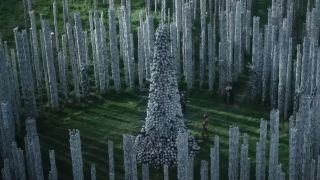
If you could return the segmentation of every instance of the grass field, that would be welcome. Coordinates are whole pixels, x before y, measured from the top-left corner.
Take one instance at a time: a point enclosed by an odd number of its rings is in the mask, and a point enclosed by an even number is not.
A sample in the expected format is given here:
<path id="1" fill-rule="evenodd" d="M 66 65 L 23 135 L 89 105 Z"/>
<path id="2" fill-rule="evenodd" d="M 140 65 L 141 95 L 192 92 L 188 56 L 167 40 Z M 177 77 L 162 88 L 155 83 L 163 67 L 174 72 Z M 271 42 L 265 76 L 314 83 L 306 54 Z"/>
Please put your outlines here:
<path id="1" fill-rule="evenodd" d="M 25 19 L 24 17 L 23 0 L 0 0 L 0 31 L 6 42 L 7 40 L 9 45 L 14 46 L 13 29 L 18 26 L 21 29 L 26 29 Z M 69 0 L 70 4 L 70 15 L 72 21 L 74 18 L 73 13 L 76 11 L 80 12 L 84 29 L 89 29 L 89 11 L 93 9 L 93 0 Z M 40 19 L 40 13 L 45 18 L 52 22 L 52 31 L 53 29 L 53 15 L 52 4 L 53 0 L 32 0 L 32 6 L 36 16 L 37 24 L 37 29 L 41 28 Z M 132 28 L 133 32 L 137 32 L 136 28 L 139 24 L 139 13 L 144 10 L 144 1 L 133 1 L 132 4 L 133 13 L 131 18 L 132 24 Z M 57 0 L 57 12 L 58 28 L 61 34 L 63 28 L 63 15 L 62 4 L 63 0 Z M 98 4 L 98 10 L 104 13 L 105 26 L 108 30 L 108 6 L 102 3 L 102 0 L 97 0 Z M 115 0 L 116 8 L 118 9 L 121 0 Z M 156 17 L 155 24 L 159 16 L 159 11 L 155 16 Z M 29 16 L 27 13 L 27 19 Z M 116 12 L 119 13 L 119 11 Z"/>
<path id="2" fill-rule="evenodd" d="M 43 158 L 46 175 L 48 171 L 48 150 L 53 149 L 56 151 L 56 156 L 59 179 L 72 180 L 71 161 L 69 147 L 69 129 L 79 129 L 81 134 L 83 156 L 85 167 L 85 179 L 89 179 L 90 164 L 95 162 L 97 170 L 98 179 L 107 179 L 108 174 L 107 143 L 108 139 L 114 141 L 114 147 L 116 170 L 116 179 L 123 179 L 124 171 L 123 165 L 122 134 L 126 133 L 136 135 L 139 131 L 144 121 L 147 102 L 147 94 L 124 93 L 120 95 L 110 93 L 102 97 L 93 96 L 88 104 L 84 105 L 78 105 L 66 104 L 62 111 L 58 112 L 54 112 L 44 111 L 37 120 L 38 130 L 40 137 Z M 205 91 L 199 91 L 189 94 L 186 117 L 186 124 L 196 138 L 201 148 L 195 160 L 195 179 L 199 179 L 200 169 L 200 160 L 209 160 L 209 148 L 213 145 L 212 140 L 215 135 L 220 135 L 220 159 L 221 179 L 227 179 L 228 159 L 228 131 L 229 127 L 234 125 L 239 126 L 241 133 L 248 133 L 250 146 L 249 151 L 251 162 L 251 177 L 254 178 L 255 164 L 255 152 L 256 142 L 258 142 L 260 118 L 264 118 L 268 119 L 269 111 L 259 105 L 254 104 L 242 103 L 235 105 L 225 105 L 220 97 L 214 94 L 210 94 Z M 0 0 L 0 30 L 4 37 L 13 48 L 13 27 L 19 26 L 24 29 L 24 17 L 23 13 L 22 0 Z M 281 134 L 280 138 L 279 159 L 285 169 L 288 167 L 288 141 L 287 124 L 281 123 L 280 130 Z M 52 21 L 52 8 L 50 0 L 33 0 L 34 8 L 38 18 L 41 13 L 47 18 Z M 92 8 L 88 4 L 89 0 L 79 3 L 75 0 L 70 7 L 72 12 L 76 10 L 81 12 L 83 20 L 84 28 L 87 29 L 88 23 L 88 11 Z M 262 22 L 266 22 L 267 7 L 270 5 L 270 1 L 259 0 L 253 2 L 253 15 L 262 17 Z M 210 143 L 205 143 L 200 139 L 201 135 L 201 118 L 204 113 L 208 114 L 209 121 Z M 133 26 L 134 30 L 138 23 L 138 15 L 140 10 L 143 9 L 143 1 L 133 0 Z M 59 15 L 58 19 L 59 25 L 59 29 L 62 30 L 62 13 L 61 0 L 58 0 Z M 154 170 L 151 174 L 153 180 L 163 179 L 162 174 Z M 107 15 L 106 7 L 100 4 L 99 7 Z M 171 172 L 171 179 L 176 179 L 174 168 Z M 195 38 L 195 44 L 199 44 L 199 39 Z M 24 135 L 23 131 L 20 135 L 20 138 Z M 116 0 L 117 4 L 121 0 Z M 240 90 L 244 87 L 240 85 Z"/>
<path id="3" fill-rule="evenodd" d="M 18 26 L 21 28 L 26 28 L 25 23 L 24 13 L 23 6 L 23 0 L 0 0 L 0 31 L 3 35 L 5 40 L 7 40 L 10 45 L 14 45 L 13 36 L 13 28 Z M 83 20 L 84 28 L 87 29 L 89 25 L 88 18 L 88 13 L 92 8 L 92 4 L 93 0 L 70 0 L 70 12 L 72 17 L 74 11 L 79 11 Z M 52 8 L 52 4 L 53 0 L 32 0 L 33 8 L 36 14 L 37 19 L 39 20 L 41 14 L 46 18 L 53 22 Z M 261 17 L 263 22 L 266 22 L 267 13 L 267 9 L 271 4 L 271 0 L 258 0 L 253 2 L 253 10 L 252 15 Z M 144 9 L 144 1 L 142 0 L 140 1 L 132 1 L 132 6 L 133 12 L 132 17 L 133 29 L 135 32 L 138 25 L 139 17 L 139 12 Z M 62 0 L 57 0 L 58 10 L 58 23 L 60 31 L 61 32 L 63 26 L 62 7 Z M 107 6 L 102 3 L 102 0 L 97 0 L 99 10 L 103 11 L 105 15 L 105 19 L 107 23 Z M 168 0 L 168 7 L 172 9 L 171 6 L 172 5 L 171 0 Z M 115 2 L 118 6 L 120 4 L 120 0 L 115 0 Z M 159 17 L 159 12 L 154 16 Z M 40 21 L 38 24 L 38 28 L 40 28 Z"/>
<path id="4" fill-rule="evenodd" d="M 68 129 L 80 129 L 82 144 L 82 150 L 85 167 L 85 175 L 87 180 L 90 173 L 90 164 L 95 162 L 97 169 L 97 175 L 99 179 L 107 179 L 108 172 L 107 145 L 108 140 L 114 141 L 114 147 L 116 170 L 116 179 L 123 179 L 124 172 L 123 165 L 122 134 L 126 133 L 136 135 L 139 131 L 144 121 L 147 98 L 147 94 L 134 95 L 131 93 L 126 93 L 121 95 L 111 94 L 102 99 L 97 97 L 84 106 L 66 105 L 62 112 L 42 113 L 38 119 L 38 130 L 40 137 L 43 159 L 46 171 L 48 170 L 48 150 L 55 149 L 57 158 L 58 175 L 62 179 L 72 179 L 71 162 L 69 147 Z M 189 102 L 187 106 L 186 121 L 187 126 L 198 140 L 198 143 L 201 148 L 195 159 L 195 179 L 199 179 L 200 168 L 200 160 L 209 160 L 209 149 L 213 145 L 212 140 L 215 135 L 219 135 L 220 139 L 220 155 L 221 179 L 227 178 L 228 160 L 228 130 L 230 126 L 239 126 L 241 134 L 248 133 L 250 146 L 249 152 L 252 166 L 251 168 L 252 176 L 254 176 L 255 162 L 255 144 L 258 140 L 259 134 L 259 119 L 263 117 L 268 118 L 269 114 L 266 110 L 250 105 L 225 105 L 219 97 L 205 92 L 198 92 L 190 95 L 188 99 Z M 284 167 L 287 167 L 288 151 L 288 138 L 287 129 L 285 124 L 281 124 L 281 131 L 279 153 L 280 162 L 282 162 Z M 210 139 L 209 143 L 203 142 L 201 138 L 201 118 L 204 113 L 208 114 L 209 120 L 209 125 Z M 153 180 L 162 179 L 162 174 L 153 169 L 151 176 Z M 172 179 L 176 179 L 175 170 L 171 171 Z M 140 167 L 138 172 L 141 174 Z"/>

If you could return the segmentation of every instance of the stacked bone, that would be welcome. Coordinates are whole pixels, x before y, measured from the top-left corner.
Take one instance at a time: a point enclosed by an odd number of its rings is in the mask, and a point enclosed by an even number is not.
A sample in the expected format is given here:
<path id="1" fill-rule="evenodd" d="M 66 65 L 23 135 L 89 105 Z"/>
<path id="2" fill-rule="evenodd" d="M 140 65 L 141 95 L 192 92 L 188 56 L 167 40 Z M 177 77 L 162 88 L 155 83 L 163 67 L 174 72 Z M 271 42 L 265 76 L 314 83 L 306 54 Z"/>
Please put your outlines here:
<path id="1" fill-rule="evenodd" d="M 153 61 L 151 72 L 151 82 L 149 92 L 149 98 L 146 121 L 139 135 L 137 136 L 135 144 L 137 149 L 137 158 L 139 162 L 157 167 L 162 167 L 164 164 L 169 166 L 176 165 L 177 161 L 177 149 L 176 140 L 179 132 L 187 132 L 184 122 L 181 107 L 174 63 L 170 50 L 170 39 L 169 28 L 166 24 L 159 27 L 156 33 L 156 38 Z M 198 148 L 198 146 L 192 136 L 188 134 L 189 140 L 189 154 L 192 158 Z"/>

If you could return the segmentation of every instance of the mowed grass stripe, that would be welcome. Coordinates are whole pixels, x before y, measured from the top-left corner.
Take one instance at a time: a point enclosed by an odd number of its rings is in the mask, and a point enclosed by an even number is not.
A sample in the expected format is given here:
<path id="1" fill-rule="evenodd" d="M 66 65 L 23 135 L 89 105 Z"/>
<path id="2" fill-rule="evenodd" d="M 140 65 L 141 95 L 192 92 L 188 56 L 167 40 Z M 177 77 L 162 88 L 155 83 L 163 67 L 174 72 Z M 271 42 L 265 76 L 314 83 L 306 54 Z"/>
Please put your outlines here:
<path id="1" fill-rule="evenodd" d="M 45 154 L 44 158 L 47 159 L 49 149 L 56 149 L 57 162 L 59 177 L 72 177 L 70 157 L 68 129 L 79 129 L 81 137 L 83 157 L 86 177 L 90 174 L 90 164 L 95 162 L 97 171 L 97 177 L 100 179 L 107 179 L 108 170 L 107 145 L 108 140 L 114 141 L 114 153 L 115 161 L 116 179 L 123 179 L 124 172 L 123 163 L 122 134 L 126 134 L 136 135 L 139 131 L 146 115 L 145 109 L 147 106 L 146 96 L 142 96 L 127 96 L 117 98 L 111 97 L 103 101 L 89 103 L 86 107 L 66 107 L 62 113 L 45 113 L 38 122 L 39 131 L 42 149 Z M 243 142 L 243 133 L 249 134 L 249 152 L 252 164 L 252 174 L 254 171 L 255 153 L 256 143 L 259 139 L 260 116 L 268 117 L 268 112 L 262 111 L 256 111 L 250 108 L 245 107 L 239 108 L 235 106 L 228 106 L 224 104 L 219 100 L 204 93 L 204 95 L 199 94 L 191 95 L 190 101 L 187 106 L 186 124 L 196 138 L 201 148 L 195 159 L 194 172 L 196 176 L 200 171 L 200 161 L 204 159 L 209 161 L 210 155 L 210 148 L 213 144 L 212 141 L 215 135 L 219 135 L 220 139 L 220 156 L 221 178 L 227 178 L 228 160 L 229 132 L 230 126 L 239 125 L 241 135 L 240 144 Z M 288 163 L 286 159 L 288 157 L 286 128 L 283 124 L 281 127 L 279 151 L 279 158 L 285 168 Z M 204 143 L 201 138 L 202 125 L 202 117 L 205 112 L 209 117 L 209 126 L 210 140 L 208 143 Z M 151 173 L 154 180 L 162 179 L 162 169 L 160 174 L 152 169 Z M 172 169 L 170 177 L 175 179 L 177 175 L 171 174 L 176 171 Z M 140 167 L 138 174 L 141 174 Z"/>
<path id="2" fill-rule="evenodd" d="M 133 124 L 138 124 L 138 113 L 136 109 L 137 104 L 133 103 L 124 102 L 122 103 L 102 104 L 102 106 L 91 107 L 85 110 L 69 109 L 63 114 L 67 117 L 60 117 L 60 120 L 55 114 L 51 120 L 49 114 L 48 117 L 50 120 L 46 119 L 40 126 L 46 129 L 52 125 L 57 126 L 49 131 L 40 131 L 41 141 L 50 142 L 54 145 L 44 145 L 43 150 L 44 148 L 46 153 L 49 149 L 64 149 L 61 151 L 56 151 L 57 159 L 63 159 L 64 166 L 65 168 L 65 162 L 70 162 L 69 141 L 68 129 L 72 129 L 76 128 L 80 130 L 82 145 L 83 158 L 85 161 L 85 166 L 89 168 L 90 163 L 95 163 L 96 165 L 98 177 L 106 177 L 107 151 L 107 140 L 109 139 L 115 141 L 114 147 L 115 157 L 115 161 L 117 161 L 116 168 L 117 172 L 123 174 L 123 168 L 122 134 L 127 133 L 132 130 Z M 112 108 L 119 108 L 125 111 L 120 114 L 121 110 L 116 111 Z M 68 118 L 66 122 L 60 121 L 66 118 Z M 130 108 L 124 108 L 129 105 Z M 56 123 L 57 119 L 60 123 Z M 67 164 L 71 167 L 71 163 Z M 127 119 L 127 121 L 122 121 Z M 136 112 L 136 114 L 132 113 Z"/>
<path id="3" fill-rule="evenodd" d="M 101 172 L 101 173 L 106 172 L 106 169 L 101 167 L 101 165 L 106 164 L 107 164 L 106 151 L 107 153 L 107 147 L 106 143 L 102 143 L 94 142 L 90 144 L 87 143 L 89 142 L 83 142 L 82 140 L 82 145 L 83 159 L 87 162 L 88 162 L 87 166 L 88 166 L 92 163 L 94 163 L 100 166 L 96 168 L 98 172 L 98 168 Z M 69 146 L 68 141 L 63 144 L 59 145 L 55 144 L 55 149 L 64 149 L 61 151 L 56 151 L 57 157 L 61 159 L 64 159 L 63 162 L 68 162 L 71 168 Z M 121 159 L 119 157 L 123 158 L 122 157 L 122 148 L 121 150 L 119 146 L 118 150 L 115 150 L 115 160 Z M 44 148 L 46 153 L 48 150 L 53 149 L 52 146 L 53 145 L 43 144 L 43 150 Z M 53 139 L 48 138 L 43 142 L 52 142 L 54 145 L 54 139 Z M 117 165 L 119 165 L 120 164 L 118 160 Z M 97 148 L 93 147 L 97 145 Z M 118 168 L 122 168 L 122 166 Z M 82 136 L 81 137 L 83 140 Z"/>

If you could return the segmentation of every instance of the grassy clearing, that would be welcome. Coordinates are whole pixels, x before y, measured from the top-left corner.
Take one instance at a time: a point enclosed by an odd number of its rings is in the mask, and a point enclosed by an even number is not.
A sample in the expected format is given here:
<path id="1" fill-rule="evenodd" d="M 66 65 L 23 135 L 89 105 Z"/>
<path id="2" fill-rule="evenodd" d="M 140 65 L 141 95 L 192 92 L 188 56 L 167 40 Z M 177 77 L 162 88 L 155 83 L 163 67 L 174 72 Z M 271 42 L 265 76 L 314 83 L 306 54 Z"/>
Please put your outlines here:
<path id="1" fill-rule="evenodd" d="M 130 93 L 125 93 L 120 95 L 108 94 L 104 97 L 95 97 L 86 105 L 73 105 L 67 104 L 61 112 L 50 112 L 46 111 L 40 115 L 37 123 L 39 132 L 46 175 L 48 171 L 48 150 L 52 149 L 56 150 L 58 172 L 59 178 L 68 180 L 72 179 L 70 151 L 69 150 L 68 129 L 79 129 L 81 133 L 82 147 L 86 179 L 88 179 L 90 167 L 90 163 L 96 163 L 97 175 L 99 179 L 107 179 L 108 174 L 107 161 L 107 147 L 106 143 L 109 139 L 114 141 L 114 148 L 116 167 L 116 179 L 122 179 L 124 174 L 123 163 L 122 138 L 122 134 L 128 133 L 134 135 L 138 133 L 144 121 L 147 98 L 147 94 L 133 95 Z M 251 158 L 251 173 L 253 178 L 255 167 L 255 148 L 259 135 L 259 119 L 263 117 L 267 119 L 270 113 L 259 105 L 251 104 L 241 104 L 228 106 L 223 103 L 222 99 L 215 95 L 210 94 L 206 92 L 198 92 L 190 94 L 189 98 L 190 102 L 187 107 L 186 123 L 189 128 L 197 139 L 201 149 L 195 160 L 195 179 L 199 179 L 200 168 L 200 160 L 204 159 L 209 160 L 209 149 L 212 145 L 213 136 L 220 135 L 221 146 L 220 153 L 221 179 L 227 179 L 228 157 L 228 131 L 229 127 L 234 125 L 239 126 L 241 133 L 248 133 L 250 146 L 249 150 L 249 154 Z M 18 25 L 24 29 L 24 16 L 22 4 L 22 0 L 0 0 L 0 30 L 10 46 L 14 46 L 12 29 Z M 283 163 L 284 168 L 288 167 L 288 142 L 287 123 L 282 123 L 280 127 L 281 131 L 279 153 L 280 162 Z M 52 21 L 52 6 L 50 0 L 33 0 L 33 6 L 38 19 L 40 14 Z M 84 29 L 88 29 L 88 12 L 91 8 L 90 2 L 85 1 L 70 4 L 70 12 L 80 11 L 83 21 Z M 270 1 L 253 1 L 253 15 L 262 17 L 262 21 L 266 22 L 267 7 L 270 5 Z M 201 135 L 201 118 L 204 113 L 208 114 L 210 123 L 209 127 L 210 137 L 210 143 L 205 143 L 200 139 Z M 143 1 L 133 1 L 133 10 L 132 22 L 134 32 L 138 25 L 139 13 L 144 5 Z M 58 20 L 60 32 L 62 32 L 62 11 L 61 0 L 58 0 Z M 151 177 L 155 180 L 162 179 L 162 173 L 152 170 Z M 105 15 L 106 26 L 108 29 L 107 22 L 107 6 L 99 4 L 99 9 L 103 11 Z M 241 83 L 248 81 L 246 75 L 240 82 L 236 89 L 242 89 Z M 176 179 L 174 168 L 170 173 L 172 179 Z M 194 38 L 196 44 L 199 44 L 199 38 Z M 195 34 L 198 34 L 199 29 L 195 29 Z M 115 0 L 118 5 L 120 0 Z M 38 28 L 41 26 L 38 21 Z M 196 54 L 197 61 L 198 54 Z"/>
<path id="2" fill-rule="evenodd" d="M 87 180 L 90 173 L 90 164 L 95 162 L 97 169 L 97 175 L 99 179 L 107 179 L 108 174 L 107 143 L 108 139 L 114 141 L 114 148 L 116 167 L 116 179 L 123 179 L 124 171 L 123 165 L 122 134 L 126 133 L 136 135 L 139 131 L 144 121 L 147 102 L 147 95 L 143 94 L 137 95 L 133 95 L 129 93 L 119 95 L 112 94 L 106 95 L 105 100 L 98 98 L 94 99 L 84 106 L 78 106 L 68 105 L 60 112 L 50 112 L 42 113 L 37 121 L 46 173 L 48 169 L 48 150 L 52 149 L 56 150 L 58 172 L 61 179 L 72 179 L 68 132 L 69 129 L 79 129 L 81 134 L 83 156 L 85 167 L 85 175 Z M 232 105 L 225 105 L 219 97 L 205 92 L 199 92 L 189 95 L 186 117 L 186 124 L 196 138 L 201 149 L 195 160 L 195 179 L 198 179 L 200 171 L 200 161 L 204 159 L 209 161 L 209 149 L 213 145 L 212 141 L 215 134 L 220 136 L 221 179 L 227 178 L 228 160 L 228 130 L 230 126 L 240 126 L 240 133 L 247 133 L 249 137 L 250 148 L 249 152 L 252 162 L 252 176 L 254 176 L 255 162 L 255 144 L 258 140 L 259 136 L 259 126 L 260 118 L 268 118 L 268 112 L 263 109 L 254 106 Z M 287 168 L 288 146 L 288 137 L 286 124 L 281 124 L 281 135 L 279 153 L 280 161 Z M 210 137 L 209 143 L 205 143 L 201 138 L 201 118 L 204 113 L 208 114 L 210 123 L 209 127 Z M 152 170 L 151 177 L 155 180 L 162 179 L 162 173 Z M 171 172 L 172 180 L 176 177 L 174 168 Z"/>
<path id="3" fill-rule="evenodd" d="M 0 0 L 0 31 L 5 40 L 8 41 L 9 46 L 14 46 L 13 29 L 18 26 L 22 29 L 26 29 L 23 5 L 23 0 Z M 93 9 L 92 0 L 70 0 L 70 12 L 71 20 L 73 20 L 73 13 L 76 11 L 80 12 L 82 19 L 83 26 L 84 30 L 89 29 L 89 11 Z M 51 22 L 52 29 L 53 31 L 53 15 L 52 4 L 53 0 L 32 0 L 33 9 L 35 12 L 37 23 L 37 28 L 40 29 L 40 14 Z M 132 22 L 133 32 L 135 32 L 139 24 L 139 15 L 140 11 L 144 11 L 143 9 L 144 5 L 144 1 L 133 1 L 132 4 L 133 13 L 131 18 Z M 58 27 L 60 34 L 63 30 L 63 21 L 62 0 L 57 0 L 58 22 Z M 105 23 L 106 29 L 108 29 L 108 6 L 102 3 L 102 1 L 98 0 L 98 10 L 104 13 Z M 117 11 L 118 14 L 119 12 L 118 8 L 120 4 L 120 0 L 115 0 Z M 159 13 L 154 16 L 158 17 Z M 27 13 L 27 19 L 29 16 Z"/>

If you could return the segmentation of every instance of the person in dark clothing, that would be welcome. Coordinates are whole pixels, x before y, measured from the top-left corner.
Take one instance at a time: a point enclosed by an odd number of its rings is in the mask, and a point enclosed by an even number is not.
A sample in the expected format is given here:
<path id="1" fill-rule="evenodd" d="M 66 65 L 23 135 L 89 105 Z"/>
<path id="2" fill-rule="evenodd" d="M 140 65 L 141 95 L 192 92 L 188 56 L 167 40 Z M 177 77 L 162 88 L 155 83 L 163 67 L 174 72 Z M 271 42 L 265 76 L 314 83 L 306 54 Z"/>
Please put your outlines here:
<path id="1" fill-rule="evenodd" d="M 181 92 L 180 95 L 180 101 L 183 115 L 184 114 L 186 113 L 186 97 L 184 92 Z"/>
<path id="2" fill-rule="evenodd" d="M 231 84 L 232 83 L 228 83 L 228 84 L 225 89 L 225 103 L 228 104 L 232 104 L 233 102 L 233 88 Z"/>
<path id="3" fill-rule="evenodd" d="M 204 113 L 202 125 L 203 126 L 201 135 L 202 135 L 203 140 L 209 140 L 209 134 L 208 127 L 209 123 L 208 116 L 205 114 Z"/>

